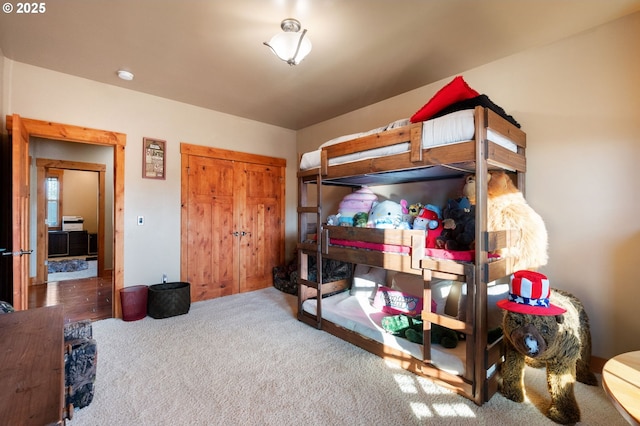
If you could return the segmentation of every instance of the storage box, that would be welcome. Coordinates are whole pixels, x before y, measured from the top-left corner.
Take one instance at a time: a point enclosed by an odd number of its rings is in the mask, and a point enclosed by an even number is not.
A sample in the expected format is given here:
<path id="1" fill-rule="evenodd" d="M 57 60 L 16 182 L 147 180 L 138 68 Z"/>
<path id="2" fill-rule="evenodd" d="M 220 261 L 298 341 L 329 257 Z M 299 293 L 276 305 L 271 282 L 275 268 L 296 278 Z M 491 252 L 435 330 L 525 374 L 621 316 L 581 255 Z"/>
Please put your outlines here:
<path id="1" fill-rule="evenodd" d="M 62 231 L 83 231 L 83 221 L 84 223 L 83 217 L 79 216 L 62 216 Z"/>
<path id="2" fill-rule="evenodd" d="M 169 283 L 157 284 L 149 286 L 147 311 L 149 316 L 156 319 L 161 319 L 188 313 L 190 306 L 190 283 L 186 282 L 171 282 Z"/>

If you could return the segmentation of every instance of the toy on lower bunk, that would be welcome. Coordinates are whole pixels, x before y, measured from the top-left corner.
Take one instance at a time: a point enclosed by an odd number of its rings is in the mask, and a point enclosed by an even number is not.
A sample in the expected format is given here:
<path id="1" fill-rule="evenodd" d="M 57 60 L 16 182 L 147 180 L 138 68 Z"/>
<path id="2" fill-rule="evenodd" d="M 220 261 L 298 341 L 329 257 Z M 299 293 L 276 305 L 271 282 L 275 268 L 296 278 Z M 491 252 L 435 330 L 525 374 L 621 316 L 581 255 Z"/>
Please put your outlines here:
<path id="1" fill-rule="evenodd" d="M 420 315 L 412 316 L 402 314 L 383 317 L 381 323 L 383 329 L 389 333 L 406 339 L 415 343 L 423 344 L 423 321 L 420 317 Z M 431 343 L 435 343 L 447 348 L 455 348 L 458 344 L 458 337 L 457 332 L 434 323 L 431 323 Z"/>
<path id="2" fill-rule="evenodd" d="M 437 248 L 437 239 L 441 234 L 443 230 L 442 217 L 441 210 L 436 206 L 431 204 L 427 204 L 421 210 L 418 216 L 414 220 L 412 229 L 423 230 L 427 231 L 426 242 L 426 248 Z"/>
<path id="3" fill-rule="evenodd" d="M 423 344 L 423 322 L 420 316 L 423 309 L 423 299 L 408 293 L 383 286 L 378 286 L 373 305 L 381 311 L 392 315 L 381 318 L 381 324 L 384 330 L 390 333 L 407 339 L 415 343 Z M 446 348 L 455 348 L 458 343 L 458 336 L 456 332 L 436 324 L 431 323 L 431 342 L 440 344 Z M 434 299 L 431 299 L 431 311 L 436 313 L 438 306 Z"/>
<path id="4" fill-rule="evenodd" d="M 335 225 L 350 226 L 361 226 L 359 225 L 355 225 L 355 216 L 359 214 L 358 220 L 361 221 L 362 217 L 362 213 L 368 214 L 374 202 L 376 202 L 378 198 L 368 187 L 364 186 L 361 188 L 345 196 L 342 200 L 339 205 L 338 215 L 334 216 L 337 218 L 337 223 L 331 223 Z M 331 217 L 332 222 L 335 221 L 334 217 Z"/>
<path id="5" fill-rule="evenodd" d="M 519 231 L 509 247 L 501 250 L 498 254 L 502 257 L 510 257 L 514 259 L 513 270 L 535 269 L 548 263 L 548 236 L 544 221 L 539 214 L 534 211 L 514 184 L 509 176 L 503 171 L 492 171 L 488 173 L 487 194 L 487 231 L 510 230 Z M 469 199 L 472 205 L 476 203 L 475 190 L 475 176 L 471 175 L 466 178 L 463 192 Z"/>
<path id="6" fill-rule="evenodd" d="M 406 201 L 403 200 L 399 203 L 389 200 L 378 202 L 374 202 L 368 217 L 368 227 L 384 229 L 410 229 L 411 227 L 405 217 L 406 205 Z M 405 206 L 403 208 L 403 201 Z"/>
<path id="7" fill-rule="evenodd" d="M 443 230 L 436 240 L 436 244 L 437 248 L 449 250 L 460 251 L 473 250 L 475 247 L 475 206 L 473 206 L 467 197 L 462 197 L 455 199 L 450 199 L 443 211 Z"/>
<path id="8" fill-rule="evenodd" d="M 589 385 L 597 385 L 597 379 L 589 368 L 591 353 L 591 338 L 588 317 L 581 302 L 574 296 L 566 292 L 551 289 L 548 278 L 542 274 L 531 271 L 518 271 L 511 276 L 509 299 L 498 301 L 498 306 L 504 309 L 503 328 L 505 339 L 505 360 L 501 367 L 502 383 L 501 391 L 505 397 L 516 402 L 523 402 L 525 393 L 524 386 L 524 373 L 525 363 L 537 367 L 546 366 L 548 388 L 551 395 L 551 403 L 546 415 L 553 421 L 564 424 L 572 424 L 580 421 L 580 411 L 574 395 L 574 384 L 576 380 Z"/>

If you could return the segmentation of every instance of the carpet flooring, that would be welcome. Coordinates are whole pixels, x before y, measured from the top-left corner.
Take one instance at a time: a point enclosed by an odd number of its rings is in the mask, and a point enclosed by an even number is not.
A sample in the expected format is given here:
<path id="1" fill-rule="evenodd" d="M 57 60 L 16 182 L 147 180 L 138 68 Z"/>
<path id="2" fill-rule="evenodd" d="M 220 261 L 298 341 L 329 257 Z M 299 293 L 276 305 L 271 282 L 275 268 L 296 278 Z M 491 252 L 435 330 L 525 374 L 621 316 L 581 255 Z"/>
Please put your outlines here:
<path id="1" fill-rule="evenodd" d="M 114 318 L 94 322 L 93 329 L 98 346 L 98 364 L 94 401 L 87 407 L 77 410 L 69 426 L 134 425 L 416 425 L 436 424 L 457 425 L 554 425 L 543 413 L 549 403 L 544 370 L 526 369 L 527 400 L 519 405 L 497 394 L 481 407 L 430 381 L 388 364 L 384 360 L 327 333 L 305 325 L 295 318 L 296 298 L 272 288 L 262 290 L 193 303 L 188 314 L 158 320 L 147 317 L 138 321 L 126 322 Z M 601 386 L 588 386 L 578 383 L 575 389 L 584 425 L 622 426 L 626 424 L 610 402 Z"/>

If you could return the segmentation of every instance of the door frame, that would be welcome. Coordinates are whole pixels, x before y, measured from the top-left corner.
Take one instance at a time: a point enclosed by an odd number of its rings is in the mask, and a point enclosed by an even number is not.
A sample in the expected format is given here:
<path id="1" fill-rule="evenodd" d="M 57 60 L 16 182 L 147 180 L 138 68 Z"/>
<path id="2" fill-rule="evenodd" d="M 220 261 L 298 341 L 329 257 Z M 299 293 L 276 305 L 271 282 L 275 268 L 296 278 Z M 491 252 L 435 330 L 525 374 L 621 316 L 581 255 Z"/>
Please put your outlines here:
<path id="1" fill-rule="evenodd" d="M 122 309 L 119 297 L 115 297 L 124 286 L 124 177 L 126 134 L 115 132 L 25 118 L 16 114 L 6 116 L 6 128 L 11 134 L 12 130 L 13 117 L 16 116 L 22 123 L 29 137 L 36 137 L 54 140 L 108 146 L 113 147 L 114 163 L 114 192 L 113 197 L 114 219 L 114 229 L 112 295 L 113 293 L 112 313 L 115 318 L 122 318 Z M 13 182 L 12 185 L 26 184 L 23 182 Z M 28 292 L 28 288 L 22 288 L 21 291 Z M 25 286 L 25 280 L 18 285 Z"/>
<path id="2" fill-rule="evenodd" d="M 106 206 L 105 202 L 106 172 L 106 166 L 103 164 L 61 160 L 45 159 L 36 158 L 37 176 L 37 227 L 36 231 L 37 235 L 37 262 L 35 283 L 43 283 L 48 280 L 47 266 L 45 263 L 48 257 L 48 227 L 45 222 L 46 216 L 45 203 L 46 205 L 45 180 L 47 171 L 52 168 L 57 169 L 81 171 L 94 172 L 98 172 L 98 220 L 97 239 L 98 243 L 97 264 L 97 276 L 101 278 L 104 274 L 104 268 L 105 262 L 104 258 L 105 248 L 104 242 L 105 232 L 105 216 Z"/>

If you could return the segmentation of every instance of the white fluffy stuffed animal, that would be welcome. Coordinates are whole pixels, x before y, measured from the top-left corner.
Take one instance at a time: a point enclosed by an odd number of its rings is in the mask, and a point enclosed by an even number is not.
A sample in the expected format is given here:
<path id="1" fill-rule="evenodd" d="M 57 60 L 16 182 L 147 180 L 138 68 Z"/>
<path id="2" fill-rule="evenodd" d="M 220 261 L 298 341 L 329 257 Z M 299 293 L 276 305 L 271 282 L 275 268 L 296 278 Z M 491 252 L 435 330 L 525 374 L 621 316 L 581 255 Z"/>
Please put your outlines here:
<path id="1" fill-rule="evenodd" d="M 547 264 L 548 258 L 548 236 L 544 222 L 540 215 L 534 211 L 526 201 L 523 195 L 516 187 L 508 175 L 502 171 L 489 172 L 487 188 L 487 231 L 508 230 L 514 230 L 519 231 L 516 240 L 511 242 L 510 247 L 503 249 L 498 253 L 502 256 L 512 257 L 515 261 L 513 270 L 534 269 Z M 466 179 L 464 194 L 475 204 L 475 177 L 471 176 Z"/>

